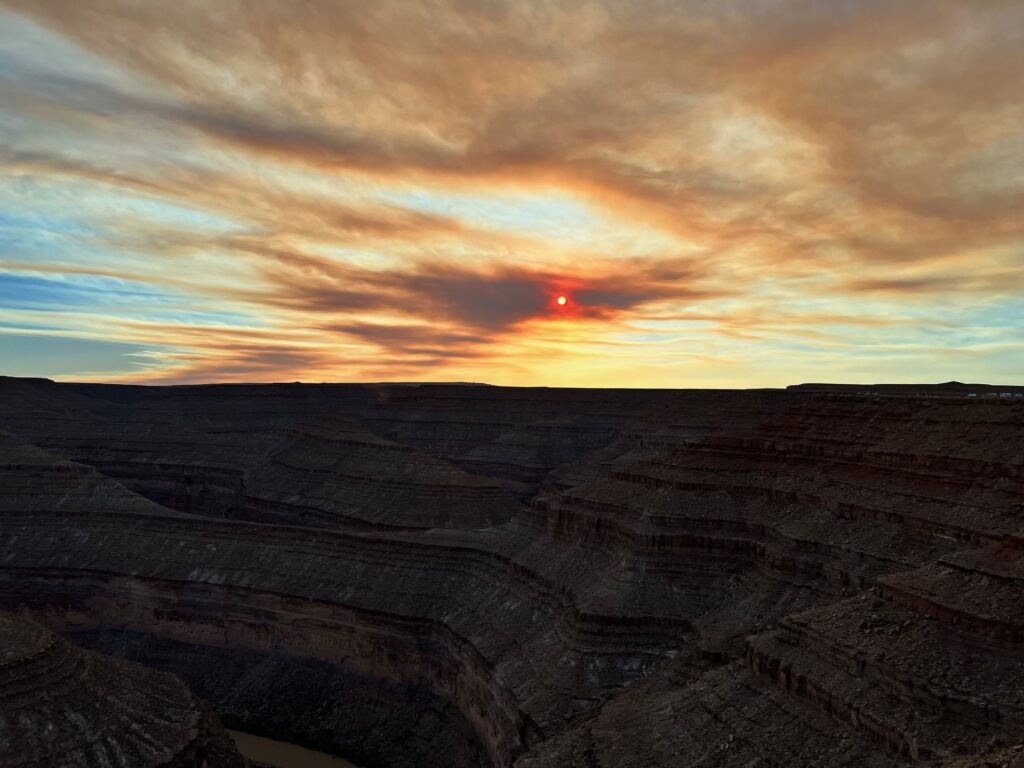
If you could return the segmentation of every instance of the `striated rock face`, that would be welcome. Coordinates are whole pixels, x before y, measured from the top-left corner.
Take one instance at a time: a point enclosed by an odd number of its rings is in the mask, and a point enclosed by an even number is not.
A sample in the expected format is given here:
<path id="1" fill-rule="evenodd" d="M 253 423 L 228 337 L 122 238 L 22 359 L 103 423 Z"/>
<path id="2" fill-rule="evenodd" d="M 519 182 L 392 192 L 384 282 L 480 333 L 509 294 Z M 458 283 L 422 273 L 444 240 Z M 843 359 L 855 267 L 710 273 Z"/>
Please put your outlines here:
<path id="1" fill-rule="evenodd" d="M 36 623 L 8 614 L 0 614 L 0 765 L 51 768 L 94 766 L 98 768 L 193 768 L 204 765 L 244 768 L 247 764 L 209 707 L 195 698 L 178 678 L 131 663 L 80 649 Z"/>
<path id="2" fill-rule="evenodd" d="M 364 766 L 790 766 L 1011 765 L 1024 738 L 1024 400 L 969 396 L 962 386 L 851 390 L 823 385 L 779 391 L 628 391 L 508 389 L 463 385 L 116 387 L 0 380 L 0 607 L 21 612 L 88 646 L 178 674 L 231 725 L 343 755 Z"/>
<path id="3" fill-rule="evenodd" d="M 240 494 L 229 512 L 234 517 L 268 522 L 299 523 L 308 526 L 368 529 L 481 528 L 509 521 L 524 506 L 496 480 L 468 473 L 450 463 L 372 434 L 355 420 L 329 416 L 296 428 L 282 440 L 281 446 L 245 473 Z"/>

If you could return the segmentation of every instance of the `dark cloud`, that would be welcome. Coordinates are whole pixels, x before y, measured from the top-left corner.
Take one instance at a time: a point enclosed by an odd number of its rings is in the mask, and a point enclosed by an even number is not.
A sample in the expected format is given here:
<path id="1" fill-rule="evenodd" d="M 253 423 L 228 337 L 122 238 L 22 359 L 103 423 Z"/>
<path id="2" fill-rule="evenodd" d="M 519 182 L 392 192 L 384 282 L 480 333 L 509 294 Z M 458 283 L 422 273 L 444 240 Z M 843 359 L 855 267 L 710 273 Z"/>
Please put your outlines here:
<path id="1" fill-rule="evenodd" d="M 258 295 L 258 300 L 315 313 L 333 313 L 372 309 L 385 310 L 397 314 L 452 323 L 465 328 L 492 333 L 508 332 L 527 320 L 557 317 L 552 299 L 563 291 L 572 294 L 572 305 L 564 310 L 576 317 L 606 318 L 656 301 L 683 296 L 692 299 L 723 295 L 722 291 L 701 287 L 701 275 L 694 269 L 683 269 L 670 261 L 665 263 L 623 263 L 611 274 L 600 276 L 568 275 L 511 268 L 479 271 L 452 264 L 426 263 L 409 270 L 383 271 L 355 268 L 350 266 L 317 264 L 313 272 L 302 270 L 268 270 L 275 289 L 268 295 Z M 456 342 L 474 337 L 472 332 L 450 338 Z M 387 330 L 377 327 L 378 339 L 386 338 Z M 605 270 L 617 266 L 604 264 Z M 360 326 L 364 331 L 374 326 Z"/>

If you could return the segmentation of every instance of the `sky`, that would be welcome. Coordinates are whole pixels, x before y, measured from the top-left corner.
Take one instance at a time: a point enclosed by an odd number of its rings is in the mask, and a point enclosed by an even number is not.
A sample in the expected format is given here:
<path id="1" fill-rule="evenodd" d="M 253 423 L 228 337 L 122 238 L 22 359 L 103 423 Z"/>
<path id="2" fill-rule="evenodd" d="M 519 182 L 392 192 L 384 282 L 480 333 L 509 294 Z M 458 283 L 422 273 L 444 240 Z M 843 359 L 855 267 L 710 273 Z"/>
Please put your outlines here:
<path id="1" fill-rule="evenodd" d="M 567 2 L 468 0 L 409 2 L 322 0 L 0 0 L 0 374 L 147 383 L 230 381 L 474 381 L 508 385 L 660 387 L 762 387 L 809 381 L 1024 383 L 1024 4 L 1018 0 L 815 0 L 678 0 Z"/>

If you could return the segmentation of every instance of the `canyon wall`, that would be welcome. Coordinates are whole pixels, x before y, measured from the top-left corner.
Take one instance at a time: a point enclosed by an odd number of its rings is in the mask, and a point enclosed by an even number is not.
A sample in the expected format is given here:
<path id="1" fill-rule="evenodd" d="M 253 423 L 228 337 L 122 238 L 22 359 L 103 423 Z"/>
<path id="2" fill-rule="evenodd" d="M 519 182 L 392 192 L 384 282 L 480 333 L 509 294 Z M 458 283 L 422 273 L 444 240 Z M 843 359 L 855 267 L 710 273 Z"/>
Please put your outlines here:
<path id="1" fill-rule="evenodd" d="M 691 391 L 511 389 L 468 385 L 237 385 L 147 388 L 0 379 L 0 608 L 31 617 L 82 644 L 178 674 L 232 726 L 299 742 L 373 766 L 748 766 L 957 764 L 974 756 L 1009 755 L 1024 733 L 1024 400 L 956 387 Z"/>
<path id="2" fill-rule="evenodd" d="M 237 751 L 232 740 L 208 706 L 195 698 L 178 678 L 131 663 L 80 649 L 37 623 L 0 612 L 0 765 L 27 768 L 69 768 L 81 766 L 96 768 L 196 768 L 203 765 L 244 768 L 249 764 Z"/>

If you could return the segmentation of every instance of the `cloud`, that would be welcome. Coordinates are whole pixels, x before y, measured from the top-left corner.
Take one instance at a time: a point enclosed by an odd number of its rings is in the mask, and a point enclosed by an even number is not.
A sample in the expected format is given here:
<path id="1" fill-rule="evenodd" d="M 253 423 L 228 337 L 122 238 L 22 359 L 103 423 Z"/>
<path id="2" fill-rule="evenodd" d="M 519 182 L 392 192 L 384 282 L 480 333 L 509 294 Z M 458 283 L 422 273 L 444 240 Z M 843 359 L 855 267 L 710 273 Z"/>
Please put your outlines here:
<path id="1" fill-rule="evenodd" d="M 272 292 L 258 295 L 257 301 L 320 314 L 371 309 L 386 310 L 392 313 L 455 323 L 476 333 L 501 333 L 530 320 L 554 316 L 553 298 L 567 291 L 575 298 L 563 311 L 578 319 L 609 318 L 646 304 L 683 297 L 693 300 L 719 294 L 714 289 L 701 287 L 699 270 L 684 267 L 672 259 L 665 262 L 591 265 L 595 272 L 602 269 L 606 272 L 587 275 L 557 273 L 506 266 L 491 270 L 472 269 L 449 263 L 422 263 L 410 269 L 382 271 L 315 261 L 309 264 L 297 256 L 290 268 L 267 268 Z"/>
<path id="2" fill-rule="evenodd" d="M 984 310 L 1020 296 L 1024 195 L 1023 8 L 1019 2 L 734 2 L 531 3 L 436 0 L 415 5 L 314 0 L 299 4 L 186 1 L 168 4 L 104 0 L 0 0 L 22 31 L 35 24 L 30 48 L 0 37 L 1 161 L 0 206 L 53 220 L 80 217 L 59 239 L 38 225 L 32 239 L 0 222 L 10 272 L 103 276 L 143 282 L 187 297 L 207 315 L 219 304 L 262 322 L 296 351 L 265 356 L 190 336 L 193 356 L 176 356 L 181 376 L 338 369 L 330 353 L 310 353 L 319 332 L 344 338 L 360 372 L 386 356 L 395 372 L 440 374 L 453 364 L 492 365 L 510 380 L 544 380 L 549 359 L 584 360 L 590 345 L 621 345 L 641 363 L 653 344 L 642 325 L 653 317 L 704 318 L 698 336 L 691 320 L 677 319 L 672 343 L 725 361 L 755 353 L 724 345 L 728 339 L 753 342 L 767 359 L 785 352 L 785 340 L 816 339 L 820 349 L 855 349 L 860 342 L 848 323 L 816 324 L 812 317 L 884 318 L 889 333 L 913 334 L 944 316 L 944 301 Z M 588 211 L 556 233 L 564 199 Z M 493 200 L 531 200 L 522 210 L 495 216 Z M 119 332 L 136 339 L 126 310 L 110 316 Z M 560 291 L 573 295 L 567 310 L 554 312 L 550 300 Z M 966 329 L 948 328 L 950 347 L 969 338 Z"/>

